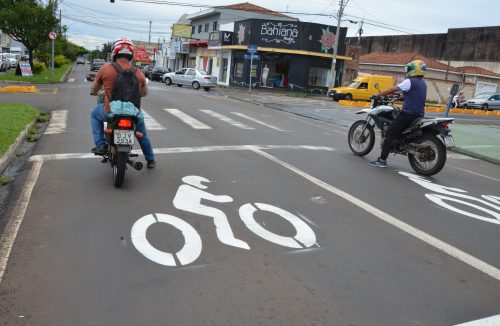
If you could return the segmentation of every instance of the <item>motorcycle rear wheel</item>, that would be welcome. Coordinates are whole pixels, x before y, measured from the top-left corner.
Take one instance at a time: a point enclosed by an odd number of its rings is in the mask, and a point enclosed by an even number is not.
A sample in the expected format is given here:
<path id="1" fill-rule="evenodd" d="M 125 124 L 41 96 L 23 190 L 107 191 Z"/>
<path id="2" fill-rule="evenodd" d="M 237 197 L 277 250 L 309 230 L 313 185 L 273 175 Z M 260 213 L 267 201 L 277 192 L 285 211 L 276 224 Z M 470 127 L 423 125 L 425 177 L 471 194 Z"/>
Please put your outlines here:
<path id="1" fill-rule="evenodd" d="M 113 182 L 115 187 L 120 187 L 123 183 L 125 174 L 126 166 L 128 158 L 128 154 L 123 152 L 117 152 L 116 155 L 116 159 L 113 165 L 112 164 L 113 170 Z"/>
<path id="2" fill-rule="evenodd" d="M 415 142 L 422 145 L 430 146 L 430 150 L 433 151 L 434 157 L 429 161 L 423 161 L 416 157 L 412 154 L 408 154 L 409 162 L 411 166 L 417 173 L 422 175 L 429 176 L 436 174 L 441 171 L 444 166 L 446 162 L 446 148 L 441 140 L 437 136 L 429 134 L 425 134 L 417 140 Z"/>
<path id="3" fill-rule="evenodd" d="M 373 148 L 375 141 L 375 133 L 371 125 L 367 124 L 366 120 L 358 120 L 352 124 L 349 130 L 348 135 L 348 141 L 349 147 L 354 154 L 358 156 L 363 156 L 369 153 Z"/>

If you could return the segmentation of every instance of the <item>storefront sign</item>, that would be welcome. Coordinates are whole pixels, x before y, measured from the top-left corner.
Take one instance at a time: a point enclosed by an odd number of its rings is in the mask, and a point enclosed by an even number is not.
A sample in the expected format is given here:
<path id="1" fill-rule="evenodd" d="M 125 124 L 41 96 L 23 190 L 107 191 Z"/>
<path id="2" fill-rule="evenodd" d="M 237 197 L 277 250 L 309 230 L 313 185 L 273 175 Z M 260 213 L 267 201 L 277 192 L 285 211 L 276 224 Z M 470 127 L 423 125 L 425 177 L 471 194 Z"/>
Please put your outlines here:
<path id="1" fill-rule="evenodd" d="M 299 36 L 298 24 L 288 23 L 281 23 L 283 22 L 276 23 L 270 22 L 266 22 L 261 24 L 260 32 L 261 38 L 263 42 L 281 44 L 279 43 L 291 44 L 296 43 Z"/>
<path id="2" fill-rule="evenodd" d="M 172 31 L 172 36 L 176 37 L 187 38 L 191 38 L 192 36 L 192 29 L 191 25 L 187 24 L 173 24 Z"/>
<path id="3" fill-rule="evenodd" d="M 223 45 L 231 45 L 232 43 L 233 32 L 228 32 L 220 31 L 218 32 L 211 32 L 209 35 L 208 42 L 208 46 L 211 47 L 215 47 Z"/>
<path id="4" fill-rule="evenodd" d="M 233 44 L 238 45 L 255 45 L 259 47 L 296 50 L 314 52 L 326 54 L 333 54 L 333 49 L 337 30 L 335 26 L 303 22 L 279 21 L 272 21 L 260 19 L 249 19 L 235 23 L 234 30 L 235 35 Z M 345 40 L 347 28 L 340 28 L 338 55 L 345 55 Z"/>

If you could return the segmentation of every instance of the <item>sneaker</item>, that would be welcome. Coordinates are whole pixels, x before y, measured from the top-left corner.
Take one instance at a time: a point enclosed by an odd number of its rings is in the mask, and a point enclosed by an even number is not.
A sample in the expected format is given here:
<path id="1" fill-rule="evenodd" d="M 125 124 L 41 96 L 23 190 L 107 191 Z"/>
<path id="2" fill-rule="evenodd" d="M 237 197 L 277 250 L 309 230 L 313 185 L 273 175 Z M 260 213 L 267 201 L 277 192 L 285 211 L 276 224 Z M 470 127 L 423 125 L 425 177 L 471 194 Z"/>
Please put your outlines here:
<path id="1" fill-rule="evenodd" d="M 388 167 L 387 166 L 386 160 L 383 160 L 379 158 L 377 160 L 373 161 L 369 161 L 368 164 L 372 166 L 384 168 Z"/>
<path id="2" fill-rule="evenodd" d="M 147 163 L 147 167 L 148 169 L 152 169 L 155 168 L 155 161 L 153 160 L 148 160 Z"/>
<path id="3" fill-rule="evenodd" d="M 106 150 L 106 144 L 101 144 L 91 149 L 91 152 L 97 155 L 100 155 L 105 154 Z"/>

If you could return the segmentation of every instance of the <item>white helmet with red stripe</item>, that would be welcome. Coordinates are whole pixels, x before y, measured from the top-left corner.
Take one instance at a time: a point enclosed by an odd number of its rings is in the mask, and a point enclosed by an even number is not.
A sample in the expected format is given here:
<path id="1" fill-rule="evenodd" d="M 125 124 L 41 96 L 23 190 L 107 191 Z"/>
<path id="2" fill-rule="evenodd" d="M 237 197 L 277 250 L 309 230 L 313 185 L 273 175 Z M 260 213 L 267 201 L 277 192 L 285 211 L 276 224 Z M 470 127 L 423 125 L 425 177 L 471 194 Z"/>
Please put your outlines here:
<path id="1" fill-rule="evenodd" d="M 134 43 L 125 37 L 120 37 L 113 42 L 112 51 L 111 50 L 112 54 L 113 61 L 115 61 L 117 56 L 124 57 L 125 57 L 129 60 L 132 60 L 135 49 Z"/>

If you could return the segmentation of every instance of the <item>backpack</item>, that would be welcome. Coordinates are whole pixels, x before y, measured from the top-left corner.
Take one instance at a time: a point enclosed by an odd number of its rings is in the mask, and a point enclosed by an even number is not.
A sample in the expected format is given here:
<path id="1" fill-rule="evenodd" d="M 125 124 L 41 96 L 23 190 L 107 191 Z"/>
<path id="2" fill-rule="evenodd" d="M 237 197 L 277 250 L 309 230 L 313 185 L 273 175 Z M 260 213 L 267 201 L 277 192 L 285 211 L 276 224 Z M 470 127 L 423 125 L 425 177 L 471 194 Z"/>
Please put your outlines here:
<path id="1" fill-rule="evenodd" d="M 121 67 L 118 63 L 112 62 L 113 67 L 117 70 L 118 74 L 116 78 L 113 86 L 111 95 L 110 102 L 115 101 L 120 101 L 123 103 L 129 102 L 133 104 L 137 109 L 140 109 L 140 105 L 141 99 L 139 82 L 135 74 L 137 70 L 136 66 L 126 70 Z"/>

